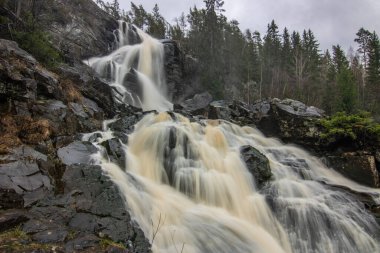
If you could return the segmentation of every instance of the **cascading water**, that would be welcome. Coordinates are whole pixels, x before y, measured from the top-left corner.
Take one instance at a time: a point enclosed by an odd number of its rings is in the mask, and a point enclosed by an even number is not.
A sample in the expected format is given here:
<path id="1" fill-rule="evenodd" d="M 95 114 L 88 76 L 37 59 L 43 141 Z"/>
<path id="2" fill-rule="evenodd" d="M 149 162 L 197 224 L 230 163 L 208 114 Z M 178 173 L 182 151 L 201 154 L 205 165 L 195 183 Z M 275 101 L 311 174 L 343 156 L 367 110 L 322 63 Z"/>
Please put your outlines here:
<path id="1" fill-rule="evenodd" d="M 166 88 L 165 80 L 163 72 L 164 49 L 162 43 L 146 34 L 141 30 L 122 21 L 119 21 L 119 29 L 114 32 L 116 41 L 117 49 L 107 56 L 90 58 L 85 62 L 95 70 L 99 75 L 105 79 L 114 90 L 115 99 L 122 103 L 127 103 L 141 108 L 146 111 L 152 110 L 165 111 L 172 109 L 172 104 L 165 98 Z M 140 44 L 130 44 L 129 34 L 132 34 L 135 40 L 141 40 Z"/>
<path id="2" fill-rule="evenodd" d="M 110 161 L 101 150 L 94 158 L 117 185 L 125 196 L 127 208 L 151 241 L 154 252 L 179 253 L 217 252 L 222 253 L 264 253 L 289 252 L 300 253 L 367 253 L 380 252 L 379 237 L 379 227 L 374 219 L 359 202 L 346 192 L 334 189 L 331 185 L 342 185 L 360 192 L 368 192 L 378 199 L 380 195 L 379 191 L 358 185 L 327 168 L 317 159 L 299 148 L 283 144 L 274 139 L 264 137 L 258 130 L 248 127 L 242 127 L 223 121 L 214 121 L 192 122 L 178 114 L 162 112 L 148 114 L 137 124 L 125 147 L 127 158 L 126 171 Z M 151 83 L 162 78 L 151 66 L 155 56 L 162 57 L 151 46 L 154 42 L 144 43 L 153 39 L 139 31 L 143 42 L 139 45 L 121 47 L 109 56 L 90 61 L 91 67 L 103 69 L 107 61 L 117 66 L 111 73 L 115 74 L 111 80 L 122 80 L 121 69 L 129 69 L 134 55 L 140 54 L 139 64 L 152 54 L 147 66 L 136 69 L 155 88 L 161 85 Z M 257 149 L 268 157 L 274 178 L 270 183 L 260 190 L 256 187 L 252 178 L 240 156 L 240 148 L 244 145 L 249 145 Z M 162 105 L 169 105 L 167 101 L 159 100 L 147 101 L 148 97 L 144 96 L 141 104 L 143 109 L 166 109 Z M 112 133 L 106 130 L 101 141 L 112 137 Z M 111 84 L 115 86 L 123 84 L 115 81 Z"/>

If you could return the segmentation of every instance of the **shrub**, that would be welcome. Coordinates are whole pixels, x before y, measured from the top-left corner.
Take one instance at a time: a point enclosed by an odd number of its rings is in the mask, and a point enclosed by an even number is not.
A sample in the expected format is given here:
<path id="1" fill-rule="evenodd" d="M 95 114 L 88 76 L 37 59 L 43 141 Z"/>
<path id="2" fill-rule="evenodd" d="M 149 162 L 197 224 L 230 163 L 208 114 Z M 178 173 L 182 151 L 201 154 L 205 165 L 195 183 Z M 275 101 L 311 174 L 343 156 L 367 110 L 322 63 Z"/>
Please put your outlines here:
<path id="1" fill-rule="evenodd" d="M 356 114 L 347 114 L 344 112 L 339 112 L 329 118 L 319 120 L 322 127 L 322 133 L 320 136 L 322 140 L 328 143 L 336 142 L 340 140 L 357 141 L 359 137 L 360 139 L 365 140 L 380 141 L 380 124 L 376 123 L 368 112 L 360 112 Z"/>
<path id="2" fill-rule="evenodd" d="M 15 39 L 18 43 L 21 48 L 27 51 L 33 55 L 36 59 L 45 64 L 49 67 L 53 67 L 58 63 L 62 61 L 60 53 L 53 47 L 48 38 L 47 34 L 37 29 L 27 32 L 25 31 L 16 31 L 13 35 Z"/>

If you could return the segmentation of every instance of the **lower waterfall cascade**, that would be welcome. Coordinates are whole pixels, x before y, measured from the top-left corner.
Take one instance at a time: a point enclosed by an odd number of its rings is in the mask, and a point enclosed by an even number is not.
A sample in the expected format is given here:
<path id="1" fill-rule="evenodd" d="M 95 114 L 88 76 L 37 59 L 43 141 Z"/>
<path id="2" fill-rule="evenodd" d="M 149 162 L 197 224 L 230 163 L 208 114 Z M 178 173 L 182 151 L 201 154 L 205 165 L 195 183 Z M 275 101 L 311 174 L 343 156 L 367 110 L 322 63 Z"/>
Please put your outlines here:
<path id="1" fill-rule="evenodd" d="M 119 48 L 108 56 L 89 59 L 88 64 L 101 75 L 106 76 L 110 85 L 115 88 L 115 100 L 140 107 L 144 110 L 160 111 L 146 114 L 135 126 L 134 132 L 128 135 L 128 143 L 122 143 L 126 157 L 125 170 L 110 160 L 100 143 L 115 136 L 105 123 L 101 137 L 93 143 L 100 149 L 93 157 L 94 163 L 101 165 L 104 171 L 119 188 L 126 201 L 126 207 L 152 244 L 152 252 L 179 253 L 197 253 L 204 252 L 227 253 L 337 253 L 369 253 L 380 252 L 380 228 L 371 214 L 352 195 L 330 186 L 337 185 L 373 195 L 374 200 L 380 203 L 380 191 L 356 184 L 323 164 L 320 160 L 298 147 L 286 145 L 275 139 L 266 137 L 257 129 L 250 127 L 241 127 L 223 120 L 201 120 L 194 122 L 177 113 L 168 113 L 173 106 L 165 97 L 165 84 L 162 68 L 163 49 L 159 42 L 140 30 L 134 28 L 142 42 L 135 45 L 128 45 L 128 25 L 120 21 L 117 36 Z M 255 148 L 268 158 L 273 175 L 272 180 L 260 189 L 241 158 L 240 148 L 246 145 Z M 142 91 L 139 96 L 125 86 L 126 75 L 135 69 Z M 90 135 L 86 134 L 83 139 L 88 140 Z"/>

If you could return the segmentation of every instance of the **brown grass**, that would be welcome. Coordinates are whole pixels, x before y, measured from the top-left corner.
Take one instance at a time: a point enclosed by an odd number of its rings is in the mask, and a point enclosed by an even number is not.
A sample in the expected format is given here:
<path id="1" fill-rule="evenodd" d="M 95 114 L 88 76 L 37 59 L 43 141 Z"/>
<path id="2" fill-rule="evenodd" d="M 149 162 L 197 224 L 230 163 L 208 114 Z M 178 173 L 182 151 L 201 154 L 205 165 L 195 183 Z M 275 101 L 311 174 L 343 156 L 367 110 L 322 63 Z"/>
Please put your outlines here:
<path id="1" fill-rule="evenodd" d="M 0 115 L 0 154 L 5 154 L 10 152 L 10 150 L 22 144 L 22 143 L 29 144 L 37 144 L 42 141 L 49 139 L 52 134 L 52 127 L 50 122 L 46 119 L 33 119 L 27 116 L 3 115 Z"/>
<path id="2" fill-rule="evenodd" d="M 42 141 L 49 139 L 52 133 L 52 129 L 51 125 L 49 121 L 45 119 L 41 119 L 35 120 L 29 117 L 23 117 L 19 125 L 19 136 L 24 143 L 31 144 L 37 144 Z"/>
<path id="3" fill-rule="evenodd" d="M 12 116 L 8 115 L 2 115 L 0 121 L 1 125 L 0 126 L 0 154 L 4 154 L 8 153 L 11 149 L 22 144 L 21 140 L 18 138 L 17 133 L 17 127 L 16 122 Z"/>
<path id="4" fill-rule="evenodd" d="M 72 81 L 68 79 L 63 79 L 65 80 L 61 80 L 60 85 L 66 101 L 69 102 L 74 102 L 78 103 L 82 102 L 83 97 L 81 93 L 77 87 Z"/>

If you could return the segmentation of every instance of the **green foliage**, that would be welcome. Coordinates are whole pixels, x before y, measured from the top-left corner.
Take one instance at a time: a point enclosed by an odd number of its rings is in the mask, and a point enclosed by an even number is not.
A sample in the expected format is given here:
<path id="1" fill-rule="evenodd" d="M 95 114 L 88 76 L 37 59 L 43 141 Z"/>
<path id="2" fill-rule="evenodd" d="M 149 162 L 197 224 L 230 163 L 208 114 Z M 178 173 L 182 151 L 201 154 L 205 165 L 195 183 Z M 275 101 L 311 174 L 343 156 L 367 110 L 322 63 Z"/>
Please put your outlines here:
<path id="1" fill-rule="evenodd" d="M 18 226 L 13 229 L 9 230 L 5 232 L 0 235 L 0 238 L 6 238 L 6 237 L 10 238 L 14 238 L 23 239 L 25 240 L 29 238 L 27 234 L 23 231 L 22 230 L 20 226 Z"/>
<path id="2" fill-rule="evenodd" d="M 114 242 L 113 240 L 106 238 L 102 238 L 100 242 L 100 246 L 103 248 L 105 248 L 109 247 L 109 246 L 118 248 L 122 249 L 126 249 L 126 247 L 121 243 Z"/>
<path id="3" fill-rule="evenodd" d="M 322 140 L 328 143 L 332 143 L 337 141 L 342 140 L 356 141 L 359 137 L 365 139 L 375 139 L 380 140 L 380 124 L 376 123 L 372 118 L 370 113 L 362 111 L 356 114 L 347 114 L 344 112 L 340 112 L 327 119 L 320 120 L 320 123 L 323 128 L 322 134 L 320 136 Z"/>
<path id="4" fill-rule="evenodd" d="M 15 39 L 19 44 L 19 46 L 33 55 L 36 59 L 50 67 L 54 66 L 58 63 L 62 61 L 61 57 L 58 51 L 53 47 L 48 38 L 47 34 L 38 30 L 29 32 L 21 31 L 16 31 L 13 35 Z"/>
<path id="5" fill-rule="evenodd" d="M 10 22 L 8 18 L 6 17 L 0 16 L 0 25 L 4 24 L 8 24 Z"/>
<path id="6" fill-rule="evenodd" d="M 27 15 L 24 19 L 25 23 L 25 27 L 14 30 L 12 34 L 13 37 L 20 47 L 30 53 L 39 61 L 49 67 L 53 67 L 60 62 L 62 62 L 62 58 L 58 50 L 54 48 L 51 42 L 47 33 L 41 30 L 31 15 Z"/>

